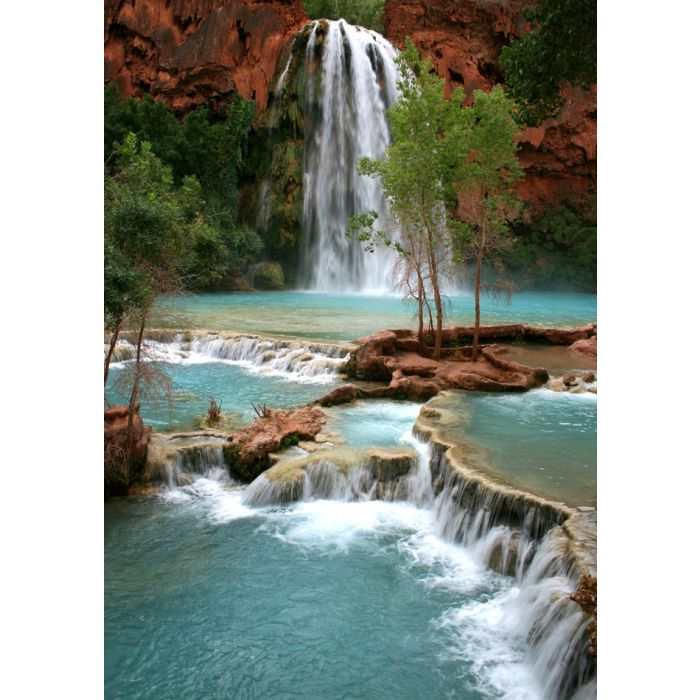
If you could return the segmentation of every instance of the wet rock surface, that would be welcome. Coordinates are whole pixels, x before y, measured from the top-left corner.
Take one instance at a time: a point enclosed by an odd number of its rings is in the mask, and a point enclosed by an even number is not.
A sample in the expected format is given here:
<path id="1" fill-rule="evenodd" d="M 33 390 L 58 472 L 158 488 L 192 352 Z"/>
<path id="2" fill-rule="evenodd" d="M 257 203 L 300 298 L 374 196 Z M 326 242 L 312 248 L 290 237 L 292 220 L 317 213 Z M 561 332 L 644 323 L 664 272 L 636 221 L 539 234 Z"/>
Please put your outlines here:
<path id="1" fill-rule="evenodd" d="M 587 629 L 589 637 L 589 652 L 595 657 L 597 653 L 597 578 L 590 576 L 583 576 L 575 593 L 570 596 L 572 600 L 578 604 L 586 615 L 590 616 L 591 619 Z"/>
<path id="2" fill-rule="evenodd" d="M 267 409 L 259 419 L 235 431 L 227 441 L 224 447 L 224 457 L 232 475 L 246 482 L 251 481 L 270 466 L 270 454 L 283 448 L 298 444 L 299 440 L 312 440 L 323 428 L 327 419 L 324 413 L 319 408 L 306 407 L 293 410 Z"/>

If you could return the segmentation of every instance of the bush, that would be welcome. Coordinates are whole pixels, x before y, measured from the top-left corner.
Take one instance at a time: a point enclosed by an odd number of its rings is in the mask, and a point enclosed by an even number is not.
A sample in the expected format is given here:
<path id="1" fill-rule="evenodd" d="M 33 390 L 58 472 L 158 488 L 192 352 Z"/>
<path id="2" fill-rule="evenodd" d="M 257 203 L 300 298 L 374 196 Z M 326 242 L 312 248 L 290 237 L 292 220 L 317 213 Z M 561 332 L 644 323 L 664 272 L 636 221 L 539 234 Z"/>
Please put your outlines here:
<path id="1" fill-rule="evenodd" d="M 527 228 L 523 227 L 516 231 L 515 244 L 507 259 L 507 263 L 521 288 L 542 289 L 565 289 L 573 291 L 596 292 L 597 262 L 597 228 L 583 217 L 562 205 L 552 208 Z"/>
<path id="2" fill-rule="evenodd" d="M 384 0 L 303 0 L 304 9 L 311 19 L 326 19 L 335 20 L 343 18 L 350 23 L 360 25 L 378 32 L 383 33 L 384 29 L 382 21 L 384 9 Z"/>

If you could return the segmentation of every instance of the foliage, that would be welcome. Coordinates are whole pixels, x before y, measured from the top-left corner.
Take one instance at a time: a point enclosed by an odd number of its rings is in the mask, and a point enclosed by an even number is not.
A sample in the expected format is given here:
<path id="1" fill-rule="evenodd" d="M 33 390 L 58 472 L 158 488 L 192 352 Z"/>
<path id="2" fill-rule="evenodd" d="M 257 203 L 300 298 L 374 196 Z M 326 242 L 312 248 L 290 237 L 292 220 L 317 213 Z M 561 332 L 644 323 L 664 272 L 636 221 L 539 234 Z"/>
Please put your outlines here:
<path id="1" fill-rule="evenodd" d="M 589 87 L 596 79 L 597 61 L 596 0 L 538 0 L 534 8 L 525 11 L 525 17 L 531 24 L 533 30 L 503 49 L 500 61 L 505 70 L 505 78 L 511 95 L 520 105 L 520 119 L 525 124 L 536 125 L 546 118 L 556 116 L 562 104 L 561 87 L 566 83 L 576 86 Z"/>
<path id="2" fill-rule="evenodd" d="M 240 174 L 243 168 L 255 111 L 254 104 L 235 95 L 224 120 L 216 120 L 205 107 L 189 113 L 180 121 L 168 106 L 148 96 L 142 99 L 120 97 L 114 86 L 105 88 L 105 157 L 108 174 L 114 175 L 120 166 L 120 146 L 131 132 L 139 141 L 149 143 L 149 149 L 158 160 L 169 167 L 173 187 L 182 187 L 181 198 L 184 207 L 199 217 L 194 226 L 195 253 L 190 276 L 202 285 L 215 283 L 224 276 L 237 274 L 259 254 L 262 244 L 256 234 L 236 223 L 237 191 Z M 210 265 L 206 269 L 196 262 L 204 260 Z"/>
<path id="3" fill-rule="evenodd" d="M 459 261 L 474 261 L 475 323 L 472 357 L 475 361 L 478 351 L 478 338 L 480 322 L 480 294 L 482 290 L 493 293 L 505 292 L 509 296 L 513 285 L 505 273 L 503 257 L 512 244 L 508 222 L 518 217 L 520 205 L 515 195 L 515 183 L 524 176 L 517 155 L 517 142 L 518 127 L 513 116 L 514 106 L 501 87 L 495 87 L 489 94 L 476 90 L 472 107 L 466 110 L 466 137 L 468 156 L 459 166 L 457 179 L 462 195 L 462 221 L 453 223 L 454 252 Z M 482 275 L 483 268 L 489 266 L 498 273 L 492 284 L 485 285 Z"/>
<path id="4" fill-rule="evenodd" d="M 516 231 L 515 245 L 505 260 L 522 287 L 549 289 L 564 289 L 573 291 L 592 292 L 596 291 L 597 233 L 594 223 L 561 205 L 552 208 L 530 226 Z"/>
<path id="5" fill-rule="evenodd" d="M 384 29 L 382 21 L 384 9 L 384 0 L 304 0 L 303 5 L 306 12 L 311 19 L 324 19 L 335 20 L 343 18 L 349 23 L 360 25 L 378 32 L 383 33 Z"/>
<path id="6" fill-rule="evenodd" d="M 107 179 L 105 187 L 105 250 L 113 255 L 121 275 L 105 277 L 106 298 L 115 299 L 118 291 L 114 283 L 131 279 L 139 295 L 139 306 L 144 306 L 160 293 L 210 279 L 212 271 L 220 270 L 225 260 L 225 249 L 217 231 L 205 222 L 202 213 L 204 203 L 198 181 L 193 177 L 187 176 L 179 188 L 175 187 L 171 169 L 155 155 L 149 142 L 140 142 L 134 133 L 127 136 L 117 152 L 116 172 Z M 110 260 L 105 269 L 113 268 Z"/>
<path id="7" fill-rule="evenodd" d="M 444 98 L 444 81 L 435 74 L 429 61 L 422 61 L 414 44 L 407 39 L 405 50 L 398 59 L 400 99 L 387 111 L 394 142 L 386 148 L 386 159 L 360 158 L 359 174 L 379 177 L 394 220 L 398 227 L 398 236 L 378 228 L 378 215 L 375 211 L 362 213 L 350 220 L 348 234 L 357 237 L 370 252 L 378 245 L 389 246 L 399 254 L 397 275 L 399 283 L 407 296 L 417 299 L 419 310 L 419 335 L 422 344 L 423 306 L 432 297 L 436 312 L 435 356 L 440 356 L 442 317 L 441 279 L 446 276 L 450 243 L 450 230 L 455 222 L 449 207 L 455 201 L 454 175 L 460 162 L 466 158 L 466 142 L 464 136 L 463 91 L 457 88 L 450 99 Z"/>

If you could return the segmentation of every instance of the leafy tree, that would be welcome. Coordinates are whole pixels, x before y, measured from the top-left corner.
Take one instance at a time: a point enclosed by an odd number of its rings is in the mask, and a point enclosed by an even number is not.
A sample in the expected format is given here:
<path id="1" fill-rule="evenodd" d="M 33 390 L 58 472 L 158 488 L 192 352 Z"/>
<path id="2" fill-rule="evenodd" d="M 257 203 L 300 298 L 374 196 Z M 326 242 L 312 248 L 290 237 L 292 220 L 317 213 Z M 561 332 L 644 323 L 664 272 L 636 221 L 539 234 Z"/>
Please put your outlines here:
<path id="1" fill-rule="evenodd" d="M 596 81 L 597 19 L 595 0 L 538 0 L 533 8 L 528 8 L 523 14 L 530 23 L 533 30 L 503 49 L 500 61 L 505 71 L 505 78 L 510 94 L 519 102 L 521 122 L 531 125 L 536 125 L 546 118 L 556 116 L 562 105 L 561 89 L 564 84 L 587 87 Z"/>
<path id="2" fill-rule="evenodd" d="M 150 310 L 156 298 L 161 294 L 181 289 L 203 277 L 208 278 L 216 268 L 225 265 L 226 249 L 216 230 L 207 224 L 201 210 L 203 203 L 200 186 L 196 178 L 186 177 L 179 188 L 175 187 L 171 169 L 156 157 L 149 142 L 139 142 L 135 134 L 129 133 L 116 153 L 115 173 L 105 178 L 105 319 L 111 334 L 110 349 L 106 358 L 104 378 L 106 383 L 113 349 L 127 315 L 131 315 L 137 322 L 138 334 L 127 425 L 125 462 L 130 454 L 133 437 L 133 419 L 142 382 L 155 374 L 145 371 L 142 356 L 143 336 Z"/>
<path id="3" fill-rule="evenodd" d="M 152 153 L 164 164 L 169 166 L 174 186 L 183 188 L 182 196 L 190 196 L 201 219 L 198 224 L 200 253 L 194 260 L 211 259 L 214 254 L 227 264 L 211 266 L 206 275 L 202 269 L 190 271 L 201 284 L 213 283 L 227 274 L 238 274 L 243 263 L 250 264 L 252 250 L 258 256 L 263 245 L 256 234 L 236 224 L 237 196 L 239 177 L 244 165 L 255 109 L 254 103 L 234 95 L 225 119 L 215 119 L 205 107 L 191 112 L 180 121 L 168 106 L 148 96 L 142 99 L 121 97 L 113 85 L 105 88 L 105 160 L 109 175 L 114 175 L 120 167 L 120 150 L 128 134 L 134 133 L 139 141 L 148 142 Z"/>
<path id="4" fill-rule="evenodd" d="M 304 0 L 303 5 L 306 12 L 311 19 L 324 19 L 335 20 L 343 18 L 350 23 L 360 25 L 380 33 L 384 32 L 383 22 L 384 0 Z"/>
<path id="5" fill-rule="evenodd" d="M 418 300 L 419 342 L 423 344 L 424 306 L 430 311 L 430 297 L 435 307 L 434 358 L 440 359 L 444 308 L 441 290 L 442 280 L 448 273 L 449 250 L 451 242 L 450 231 L 456 222 L 449 209 L 455 198 L 453 179 L 457 166 L 466 156 L 462 102 L 465 97 L 461 89 L 455 90 L 450 99 L 444 98 L 444 81 L 435 74 L 429 61 L 423 61 L 414 45 L 407 39 L 405 51 L 398 58 L 400 98 L 387 112 L 394 142 L 386 148 L 386 159 L 360 158 L 359 174 L 379 177 L 394 221 L 398 228 L 398 235 L 377 229 L 378 216 L 376 212 L 364 213 L 350 220 L 348 234 L 357 236 L 370 252 L 377 245 L 390 246 L 399 256 L 399 279 L 406 294 Z"/>
<path id="6" fill-rule="evenodd" d="M 466 144 L 468 155 L 458 168 L 457 181 L 461 192 L 462 220 L 453 222 L 454 250 L 458 260 L 474 261 L 474 282 L 475 312 L 472 361 L 477 360 L 480 323 L 480 297 L 482 288 L 490 292 L 504 291 L 510 293 L 511 285 L 503 267 L 503 256 L 512 244 L 508 222 L 517 217 L 521 208 L 514 191 L 515 185 L 523 175 L 517 155 L 516 139 L 518 127 L 513 116 L 514 107 L 501 87 L 495 87 L 490 94 L 475 90 L 473 106 L 465 110 L 466 120 Z M 489 264 L 499 275 L 493 285 L 485 285 L 482 275 L 483 268 Z"/>

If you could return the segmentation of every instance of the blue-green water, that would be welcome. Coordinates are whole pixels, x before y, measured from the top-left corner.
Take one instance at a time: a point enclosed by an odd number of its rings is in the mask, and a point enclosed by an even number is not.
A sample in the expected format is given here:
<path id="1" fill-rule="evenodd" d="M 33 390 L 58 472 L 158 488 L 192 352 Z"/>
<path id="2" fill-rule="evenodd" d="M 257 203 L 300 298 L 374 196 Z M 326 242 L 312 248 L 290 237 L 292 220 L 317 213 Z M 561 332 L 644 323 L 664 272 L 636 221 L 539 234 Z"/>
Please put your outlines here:
<path id="1" fill-rule="evenodd" d="M 399 297 L 383 296 L 339 295 L 294 291 L 277 292 L 219 293 L 180 295 L 163 299 L 156 308 L 151 325 L 176 328 L 197 328 L 253 332 L 279 336 L 349 341 L 385 328 L 411 327 L 415 324 L 413 307 L 406 305 Z M 527 323 L 546 326 L 572 327 L 595 321 L 597 296 L 590 294 L 543 292 L 514 293 L 510 305 L 490 298 L 482 299 L 482 324 Z M 473 321 L 473 298 L 469 296 L 453 296 L 448 307 L 448 324 L 471 325 Z"/>
<path id="2" fill-rule="evenodd" d="M 596 501 L 596 459 L 597 397 L 593 394 L 573 394 L 540 389 L 521 394 L 501 395 L 460 392 L 443 404 L 464 415 L 464 420 L 452 429 L 453 435 L 487 447 L 489 464 L 516 485 L 574 505 L 590 504 Z"/>
<path id="3" fill-rule="evenodd" d="M 206 414 L 210 397 L 221 403 L 221 410 L 225 413 L 231 413 L 243 423 L 253 420 L 255 416 L 252 404 L 260 405 L 264 403 L 271 407 L 289 407 L 306 404 L 332 390 L 339 382 L 314 383 L 261 374 L 228 362 L 213 361 L 181 364 L 169 363 L 158 364 L 167 373 L 173 382 L 175 390 L 170 407 L 162 400 L 158 402 L 143 401 L 140 413 L 147 424 L 159 429 L 191 427 L 193 420 Z M 124 368 L 116 366 L 111 369 L 108 385 L 107 396 L 111 404 L 128 403 L 128 390 L 118 386 L 118 379 Z"/>
<path id="4" fill-rule="evenodd" d="M 512 580 L 482 569 L 465 550 L 438 539 L 430 511 L 399 503 L 312 501 L 282 508 L 251 510 L 240 504 L 240 489 L 202 489 L 208 495 L 183 502 L 113 500 L 105 505 L 105 698 L 146 698 L 176 700 L 198 698 L 348 698 L 397 699 L 458 698 L 465 700 L 504 697 L 534 700 L 542 695 L 525 661 L 524 641 L 511 628 L 510 602 L 517 593 Z"/>
<path id="5" fill-rule="evenodd" d="M 339 432 L 351 446 L 392 446 L 406 442 L 406 438 L 411 435 L 413 425 L 420 411 L 421 404 L 410 402 L 368 400 L 327 410 L 331 417 L 326 426 L 327 431 Z"/>

